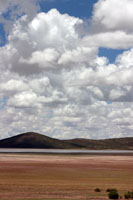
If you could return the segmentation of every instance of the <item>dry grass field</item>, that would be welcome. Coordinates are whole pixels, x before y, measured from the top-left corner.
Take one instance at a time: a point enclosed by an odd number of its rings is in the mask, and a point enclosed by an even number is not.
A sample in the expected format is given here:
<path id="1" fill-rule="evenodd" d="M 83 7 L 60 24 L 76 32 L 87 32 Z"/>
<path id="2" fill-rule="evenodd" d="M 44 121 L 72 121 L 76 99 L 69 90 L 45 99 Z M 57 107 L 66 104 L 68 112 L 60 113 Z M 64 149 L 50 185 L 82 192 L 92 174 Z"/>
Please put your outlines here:
<path id="1" fill-rule="evenodd" d="M 120 194 L 123 195 L 127 191 L 133 189 L 133 155 L 126 156 L 118 155 L 120 156 L 102 155 L 80 155 L 76 156 L 72 155 L 52 155 L 18 154 L 0 154 L 0 200 L 44 200 L 68 200 L 66 199 L 77 200 L 91 199 L 99 200 L 108 199 L 106 189 L 111 188 L 117 188 Z M 97 187 L 101 189 L 100 193 L 93 191 Z"/>

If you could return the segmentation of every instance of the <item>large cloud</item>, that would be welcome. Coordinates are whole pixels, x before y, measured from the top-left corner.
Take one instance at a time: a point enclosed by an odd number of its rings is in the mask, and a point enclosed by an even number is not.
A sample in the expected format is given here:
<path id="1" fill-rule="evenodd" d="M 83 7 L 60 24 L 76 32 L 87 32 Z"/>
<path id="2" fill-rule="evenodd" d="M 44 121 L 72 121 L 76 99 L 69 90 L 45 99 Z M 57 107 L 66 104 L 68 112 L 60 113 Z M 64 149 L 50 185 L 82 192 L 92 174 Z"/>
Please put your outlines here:
<path id="1" fill-rule="evenodd" d="M 132 11 L 133 7 L 133 1 L 131 0 L 99 0 L 94 6 L 93 14 L 91 23 L 92 27 L 91 26 L 90 34 L 86 37 L 85 38 L 84 43 L 89 44 L 89 43 L 95 46 L 99 46 L 108 48 L 119 49 L 127 49 L 132 47 L 133 45 L 133 27 L 132 29 L 133 13 Z"/>
<path id="2" fill-rule="evenodd" d="M 100 0 L 95 4 L 94 9 L 94 14 L 93 19 L 95 23 L 99 24 L 99 23 L 109 29 L 123 30 L 128 31 L 133 31 L 132 23 L 133 19 L 133 11 L 132 13 L 133 7 L 133 1 L 131 0 Z"/>
<path id="3" fill-rule="evenodd" d="M 96 57 L 97 53 L 97 47 L 91 48 L 79 44 L 81 39 L 79 34 L 76 30 L 76 26 L 77 26 L 83 23 L 83 21 L 77 18 L 70 16 L 66 14 L 62 15 L 55 9 L 51 9 L 48 13 L 39 13 L 30 23 L 26 16 L 24 16 L 19 20 L 15 23 L 11 33 L 9 34 L 8 38 L 9 44 L 1 49 L 1 55 L 6 53 L 6 62 L 4 59 L 3 61 L 5 65 L 7 61 L 11 64 L 6 67 L 11 68 L 15 71 L 21 73 L 34 73 L 41 72 L 38 70 L 47 69 L 55 69 L 65 67 L 69 67 L 77 65 L 81 66 L 83 63 L 88 66 L 91 61 Z"/>
<path id="4" fill-rule="evenodd" d="M 25 15 L 19 18 L 14 24 L 12 29 L 9 34 L 7 44 L 0 48 L 0 73 L 2 74 L 0 88 L 0 94 L 1 100 L 5 95 L 7 98 L 7 104 L 4 110 L 0 110 L 2 118 L 0 122 L 1 130 L 1 138 L 25 131 L 35 131 L 59 138 L 83 137 L 100 138 L 130 136 L 133 130 L 132 111 L 133 91 L 133 82 L 132 77 L 133 73 L 132 56 L 133 52 L 132 48 L 118 56 L 114 64 L 110 64 L 107 58 L 98 56 L 98 48 L 102 46 L 116 48 L 125 48 L 132 47 L 132 33 L 126 33 L 125 30 L 113 30 L 108 27 L 101 32 L 101 28 L 95 29 L 95 33 L 90 32 L 86 33 L 84 37 L 80 33 L 80 26 L 84 27 L 84 21 L 78 18 L 69 16 L 68 14 L 60 14 L 55 8 L 46 13 L 38 13 L 34 18 L 30 19 Z M 99 5 L 109 1 L 99 1 L 95 9 L 96 13 Z"/>
<path id="5" fill-rule="evenodd" d="M 133 34 L 129 34 L 123 31 L 106 31 L 104 32 L 100 32 L 91 34 L 83 38 L 83 41 L 82 41 L 85 46 L 92 45 L 90 46 L 100 47 L 98 46 L 102 47 L 116 49 L 127 49 L 132 47 L 133 45 Z"/>

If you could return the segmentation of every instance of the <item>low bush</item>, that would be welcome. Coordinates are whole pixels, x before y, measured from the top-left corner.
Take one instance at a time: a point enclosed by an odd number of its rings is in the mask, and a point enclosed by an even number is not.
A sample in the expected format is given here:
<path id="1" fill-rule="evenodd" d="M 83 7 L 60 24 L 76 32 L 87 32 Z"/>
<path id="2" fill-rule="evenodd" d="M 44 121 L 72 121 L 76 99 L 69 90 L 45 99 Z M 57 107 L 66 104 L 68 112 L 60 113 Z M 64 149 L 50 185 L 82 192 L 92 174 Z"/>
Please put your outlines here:
<path id="1" fill-rule="evenodd" d="M 101 189 L 97 188 L 93 191 L 97 192 L 101 192 Z"/>
<path id="2" fill-rule="evenodd" d="M 132 192 L 128 191 L 128 192 L 124 194 L 125 199 L 128 199 L 133 198 L 133 190 Z"/>
<path id="3" fill-rule="evenodd" d="M 118 199 L 119 198 L 119 194 L 118 194 L 117 190 L 110 190 L 109 194 L 108 195 L 109 199 Z"/>
<path id="4" fill-rule="evenodd" d="M 115 188 L 110 188 L 105 191 L 107 192 L 113 191 L 117 192 L 117 189 Z"/>

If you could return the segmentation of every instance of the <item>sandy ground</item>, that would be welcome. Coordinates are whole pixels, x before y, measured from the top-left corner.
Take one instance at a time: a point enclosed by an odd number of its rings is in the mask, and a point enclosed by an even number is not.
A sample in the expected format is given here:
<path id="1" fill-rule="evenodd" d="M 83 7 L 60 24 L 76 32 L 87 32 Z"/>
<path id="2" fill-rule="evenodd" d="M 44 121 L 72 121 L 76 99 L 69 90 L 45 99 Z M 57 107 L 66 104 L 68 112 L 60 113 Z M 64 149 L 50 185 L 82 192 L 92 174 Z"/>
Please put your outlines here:
<path id="1" fill-rule="evenodd" d="M 95 155 L 47 155 L 25 154 L 0 154 L 0 200 L 44 200 L 42 199 L 52 200 L 75 199 L 73 200 L 84 199 L 95 199 L 97 200 L 108 199 L 106 189 L 111 188 L 117 188 L 122 197 L 124 193 L 129 190 L 133 190 L 133 156 L 127 156 Z M 99 193 L 94 192 L 94 189 L 98 187 L 102 191 Z"/>

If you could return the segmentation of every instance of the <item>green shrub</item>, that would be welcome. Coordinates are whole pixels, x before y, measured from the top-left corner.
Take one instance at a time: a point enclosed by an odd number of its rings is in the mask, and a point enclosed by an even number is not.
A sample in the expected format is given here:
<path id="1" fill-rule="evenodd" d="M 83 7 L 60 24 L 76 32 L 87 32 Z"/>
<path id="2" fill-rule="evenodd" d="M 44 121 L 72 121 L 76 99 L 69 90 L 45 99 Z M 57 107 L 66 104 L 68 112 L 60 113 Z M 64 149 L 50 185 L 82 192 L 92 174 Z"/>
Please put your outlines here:
<path id="1" fill-rule="evenodd" d="M 115 190 L 111 190 L 108 195 L 109 199 L 118 199 L 119 197 L 119 195 L 117 191 Z"/>
<path id="2" fill-rule="evenodd" d="M 132 192 L 128 191 L 128 192 L 124 194 L 125 199 L 133 198 L 133 190 Z"/>
<path id="3" fill-rule="evenodd" d="M 101 192 L 102 191 L 98 188 L 97 188 L 93 191 L 97 192 Z"/>

